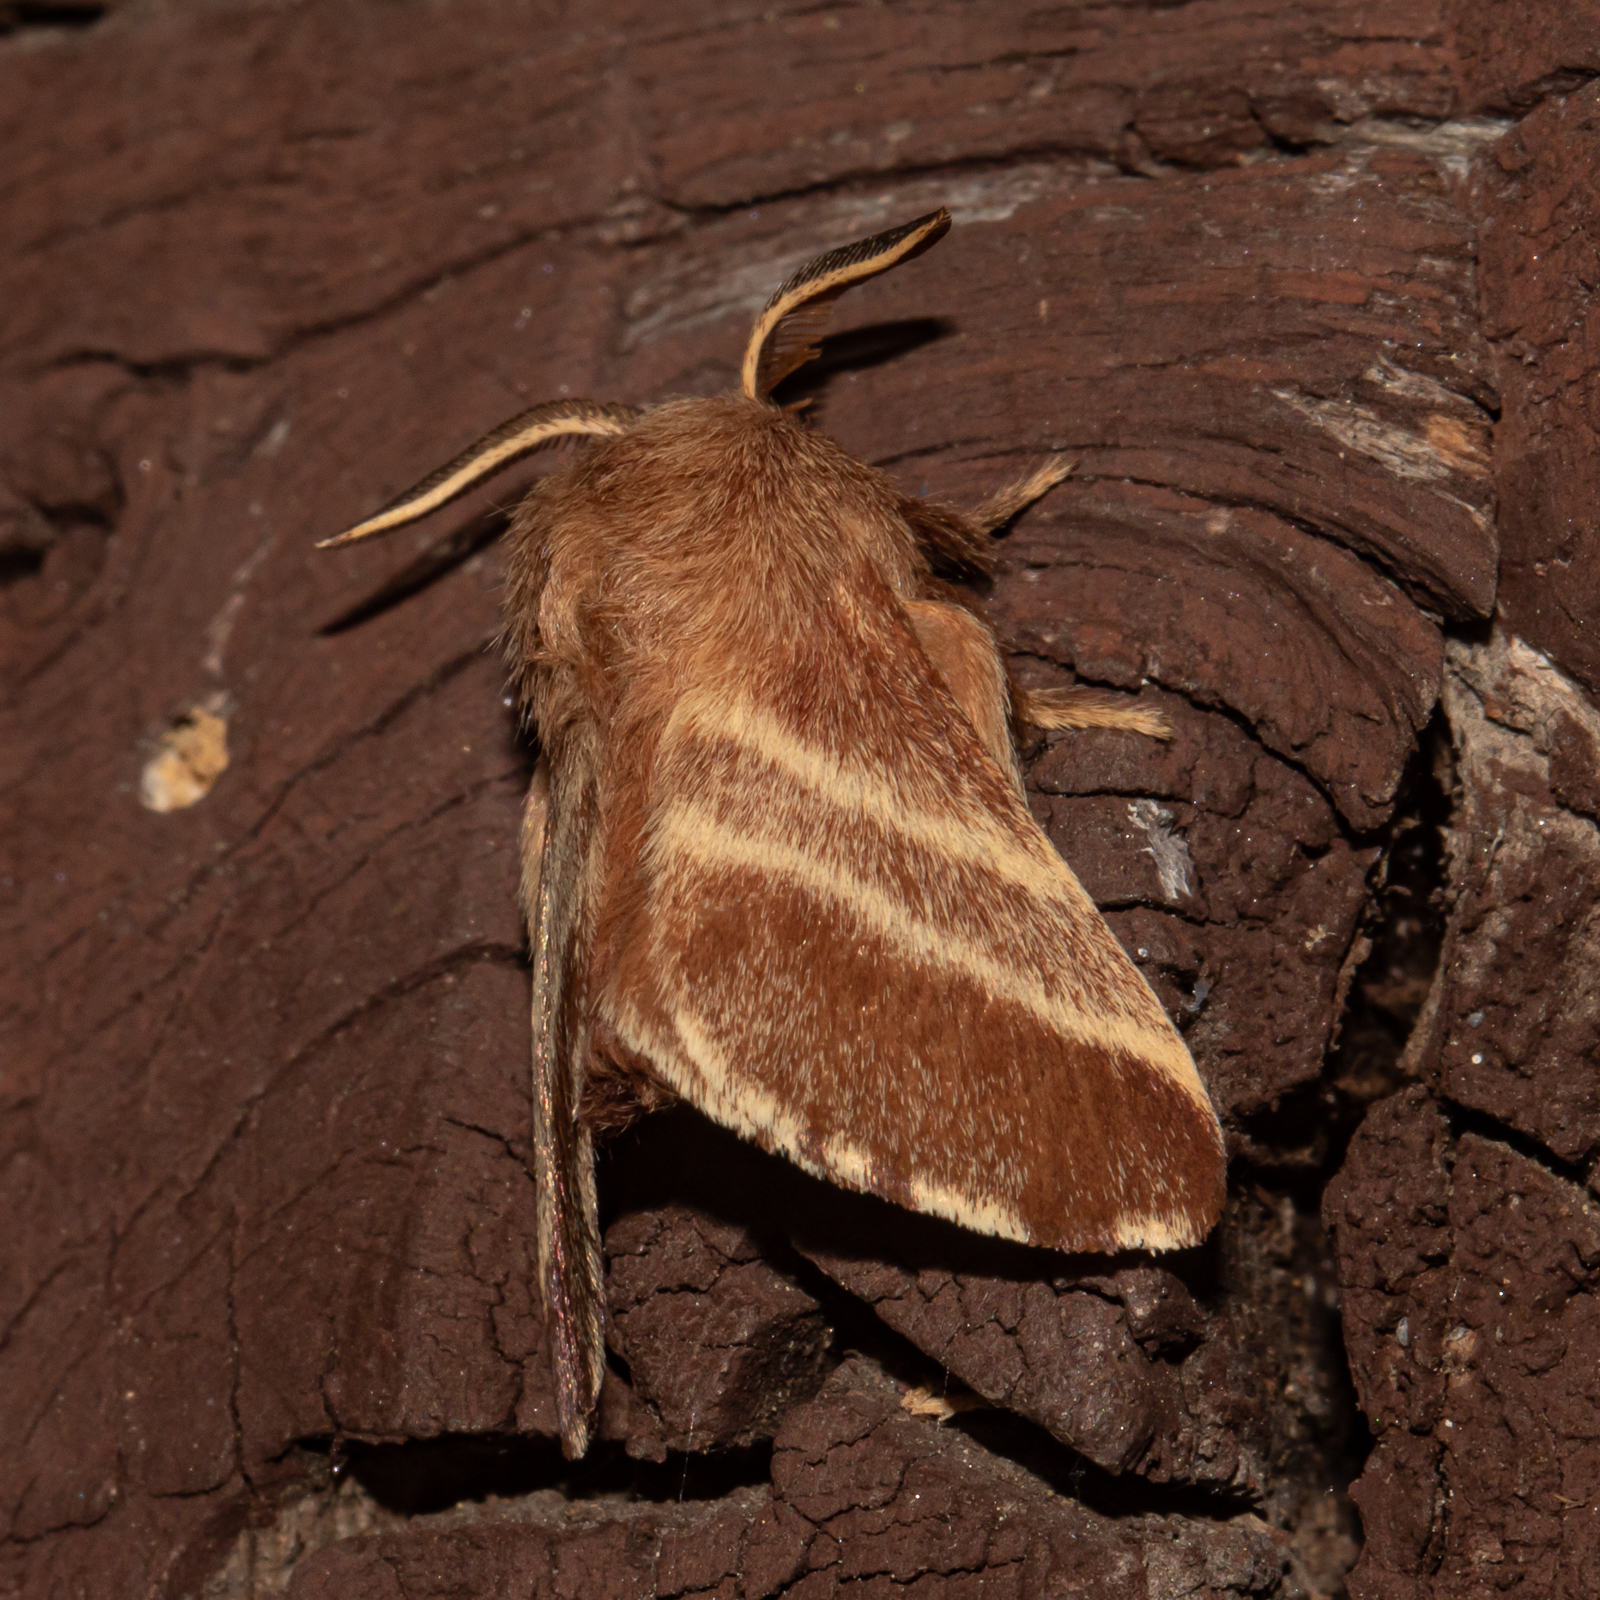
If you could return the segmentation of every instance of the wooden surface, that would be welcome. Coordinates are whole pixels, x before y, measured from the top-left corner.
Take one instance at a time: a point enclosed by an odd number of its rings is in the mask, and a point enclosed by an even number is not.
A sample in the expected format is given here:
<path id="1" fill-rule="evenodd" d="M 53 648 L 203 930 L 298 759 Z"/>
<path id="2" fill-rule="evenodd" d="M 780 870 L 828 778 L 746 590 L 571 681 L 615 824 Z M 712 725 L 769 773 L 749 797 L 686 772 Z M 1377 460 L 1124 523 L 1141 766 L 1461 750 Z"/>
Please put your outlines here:
<path id="1" fill-rule="evenodd" d="M 171 3 L 0 10 L 0 739 L 0 1027 L 0 1594 L 317 1596 L 889 1594 L 1334 1595 L 1427 1597 L 1578 1594 L 1596 1551 L 1594 1162 L 1600 1140 L 1594 983 L 1600 589 L 1594 413 L 1600 21 L 1567 4 L 904 4 Z M 1210 1245 L 1172 1258 L 1068 1259 L 1000 1247 L 819 1186 L 678 1111 L 620 1139 L 602 1165 L 615 1361 L 593 1460 L 563 1467 L 530 1260 L 526 953 L 515 910 L 517 816 L 534 755 L 506 703 L 495 637 L 503 512 L 535 467 L 379 547 L 312 550 L 517 409 L 563 393 L 639 403 L 730 388 L 752 312 L 800 260 L 942 203 L 957 225 L 937 251 L 843 301 L 824 361 L 798 381 L 818 426 L 916 491 L 970 505 L 1053 450 L 1079 466 L 1009 534 L 989 606 L 1025 680 L 1137 691 L 1173 718 L 1174 741 L 1054 734 L 1026 752 L 1034 809 L 1179 1022 L 1230 1131 L 1232 1203 Z M 206 717 L 226 722 L 226 768 L 198 803 L 162 812 L 140 803 L 192 753 Z M 903 1403 L 920 1387 L 975 1403 L 942 1422 Z"/>

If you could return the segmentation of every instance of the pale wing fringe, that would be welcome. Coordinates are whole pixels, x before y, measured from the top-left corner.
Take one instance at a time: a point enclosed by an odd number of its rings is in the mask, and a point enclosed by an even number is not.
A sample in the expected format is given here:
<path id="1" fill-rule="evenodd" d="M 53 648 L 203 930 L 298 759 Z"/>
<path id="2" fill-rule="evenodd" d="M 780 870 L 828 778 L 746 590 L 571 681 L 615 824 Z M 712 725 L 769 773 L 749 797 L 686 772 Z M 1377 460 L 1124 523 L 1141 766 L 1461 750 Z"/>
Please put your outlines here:
<path id="1" fill-rule="evenodd" d="M 710 810 L 682 800 L 672 802 L 657 828 L 657 847 L 663 858 L 689 864 L 699 873 L 731 867 L 783 879 L 891 945 L 910 963 L 955 974 L 986 993 L 1021 1008 L 1063 1039 L 1080 1041 L 1102 1051 L 1137 1057 L 1198 1100 L 1204 1093 L 1184 1045 L 1152 998 L 1150 1016 L 1114 1011 L 1077 996 L 941 920 L 914 915 L 899 898 L 865 875 L 854 874 L 775 833 L 740 832 L 723 825 Z"/>

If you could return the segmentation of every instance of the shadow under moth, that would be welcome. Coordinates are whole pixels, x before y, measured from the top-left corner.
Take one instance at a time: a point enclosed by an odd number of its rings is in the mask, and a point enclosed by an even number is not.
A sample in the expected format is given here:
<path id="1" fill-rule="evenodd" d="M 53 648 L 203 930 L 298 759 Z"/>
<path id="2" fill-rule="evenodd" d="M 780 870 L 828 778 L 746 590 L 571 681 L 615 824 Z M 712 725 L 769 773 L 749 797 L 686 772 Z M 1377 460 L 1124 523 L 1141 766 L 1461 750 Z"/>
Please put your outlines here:
<path id="1" fill-rule="evenodd" d="M 849 287 L 926 251 L 951 225 L 945 210 L 821 256 L 784 282 L 755 322 L 735 396 L 671 401 L 647 410 L 564 399 L 523 412 L 330 545 L 356 542 L 416 521 L 530 452 L 581 437 L 587 450 L 529 492 L 510 524 L 505 649 L 542 747 L 522 832 L 522 895 L 532 946 L 532 1093 L 539 1274 L 551 1332 L 563 1447 L 570 1457 L 586 1449 L 604 1369 L 604 1304 L 593 1141 L 676 1097 L 806 1171 L 990 1235 L 1076 1252 L 1197 1244 L 1221 1213 L 1225 1164 L 1218 1120 L 1179 1033 L 1026 806 L 1012 725 L 1170 734 L 1161 716 L 1081 688 L 1030 692 L 1011 680 L 992 633 L 968 598 L 936 577 L 934 564 L 989 571 L 991 533 L 1068 473 L 1059 457 L 969 515 L 911 496 L 767 398 L 779 381 L 814 356 L 833 302 Z"/>

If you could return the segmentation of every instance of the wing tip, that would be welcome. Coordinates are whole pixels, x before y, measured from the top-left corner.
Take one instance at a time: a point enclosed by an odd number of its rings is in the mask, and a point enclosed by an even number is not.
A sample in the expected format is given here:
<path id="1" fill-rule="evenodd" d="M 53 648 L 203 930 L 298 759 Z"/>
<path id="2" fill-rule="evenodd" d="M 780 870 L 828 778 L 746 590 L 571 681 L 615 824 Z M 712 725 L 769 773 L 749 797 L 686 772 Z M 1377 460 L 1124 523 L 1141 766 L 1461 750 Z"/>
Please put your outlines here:
<path id="1" fill-rule="evenodd" d="M 560 1443 L 563 1456 L 566 1460 L 573 1461 L 581 1459 L 586 1453 L 592 1438 L 592 1417 L 588 1415 L 569 1415 L 563 1414 L 560 1421 Z"/>

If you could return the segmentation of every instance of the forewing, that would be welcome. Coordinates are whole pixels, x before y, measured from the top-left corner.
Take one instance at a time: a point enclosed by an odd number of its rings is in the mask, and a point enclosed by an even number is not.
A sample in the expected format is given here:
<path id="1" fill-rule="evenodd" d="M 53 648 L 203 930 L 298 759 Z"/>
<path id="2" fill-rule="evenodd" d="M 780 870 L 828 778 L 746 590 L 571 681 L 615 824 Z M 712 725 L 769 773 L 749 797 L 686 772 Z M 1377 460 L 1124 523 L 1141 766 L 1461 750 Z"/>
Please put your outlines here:
<path id="1" fill-rule="evenodd" d="M 824 607 L 789 648 L 751 652 L 751 665 L 701 678 L 677 700 L 654 760 L 645 831 L 627 897 L 635 910 L 600 999 L 618 1035 L 680 1093 L 717 1120 L 821 1175 L 985 1232 L 1065 1249 L 1165 1248 L 1199 1241 L 1220 1212 L 1224 1162 L 1217 1120 L 1185 1047 L 1147 986 L 930 664 L 904 611 L 887 596 Z"/>
<path id="2" fill-rule="evenodd" d="M 588 908 L 596 835 L 594 795 L 586 772 L 558 762 L 552 774 L 542 764 L 530 796 L 523 836 L 523 891 L 533 958 L 532 1013 L 532 1125 L 539 1275 L 551 1345 L 563 1452 L 571 1459 L 584 1454 L 604 1372 L 604 1299 L 591 1135 L 579 1116 L 588 1039 L 587 976 L 590 938 Z"/>

